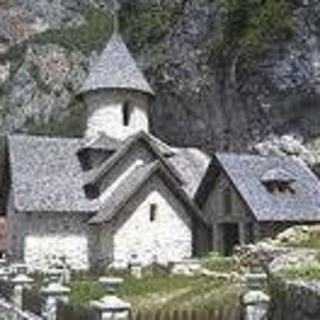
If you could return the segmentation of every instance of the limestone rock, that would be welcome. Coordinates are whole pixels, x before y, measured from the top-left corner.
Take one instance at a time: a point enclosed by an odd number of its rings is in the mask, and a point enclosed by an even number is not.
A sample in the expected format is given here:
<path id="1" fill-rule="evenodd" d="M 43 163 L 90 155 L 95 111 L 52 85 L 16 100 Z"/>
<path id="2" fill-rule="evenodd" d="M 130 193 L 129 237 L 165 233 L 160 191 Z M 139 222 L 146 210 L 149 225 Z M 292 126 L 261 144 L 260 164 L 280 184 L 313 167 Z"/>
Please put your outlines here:
<path id="1" fill-rule="evenodd" d="M 271 262 L 269 266 L 269 270 L 273 273 L 279 272 L 279 271 L 287 269 L 291 267 L 300 268 L 306 266 L 304 267 L 309 267 L 313 265 L 317 265 L 319 264 L 318 257 L 319 252 L 315 250 L 297 249 L 296 250 L 292 250 L 290 253 L 282 255 L 276 258 Z"/>
<path id="2" fill-rule="evenodd" d="M 265 156 L 269 155 L 282 156 L 295 156 L 307 162 L 308 164 L 313 165 L 319 161 L 314 153 L 306 147 L 303 143 L 303 139 L 298 137 L 294 137 L 293 135 L 285 135 L 278 137 L 274 136 L 270 138 L 263 142 L 257 144 L 252 148 L 260 154 Z"/>

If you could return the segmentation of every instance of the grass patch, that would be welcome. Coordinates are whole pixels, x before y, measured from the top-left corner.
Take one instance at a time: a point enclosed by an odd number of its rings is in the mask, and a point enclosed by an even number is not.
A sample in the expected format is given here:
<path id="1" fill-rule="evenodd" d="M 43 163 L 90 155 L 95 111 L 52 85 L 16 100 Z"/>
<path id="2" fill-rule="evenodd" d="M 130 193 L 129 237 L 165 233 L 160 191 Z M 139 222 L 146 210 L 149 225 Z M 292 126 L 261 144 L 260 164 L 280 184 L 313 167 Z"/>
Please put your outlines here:
<path id="1" fill-rule="evenodd" d="M 101 298 L 105 295 L 105 291 L 101 285 L 96 281 L 84 280 L 80 281 L 76 281 L 71 284 L 71 293 L 70 300 L 71 304 L 75 305 L 88 306 L 89 302 L 93 300 L 97 300 Z"/>
<path id="2" fill-rule="evenodd" d="M 235 267 L 235 262 L 233 258 L 231 257 L 225 257 L 220 255 L 216 253 L 211 253 L 208 257 L 204 259 L 204 267 L 212 271 L 230 273 L 228 272 L 234 271 Z"/>
<path id="3" fill-rule="evenodd" d="M 308 239 L 306 239 L 299 242 L 293 242 L 286 245 L 287 246 L 293 247 L 296 248 L 302 248 L 315 249 L 319 250 L 320 248 L 320 238 L 315 236 L 312 236 Z"/>
<path id="4" fill-rule="evenodd" d="M 289 228 L 289 233 L 291 229 L 293 233 L 293 235 L 292 236 L 288 236 L 288 239 L 285 239 L 281 241 L 280 245 L 287 246 L 285 247 L 302 248 L 319 250 L 320 248 L 320 228 L 317 226 L 312 226 L 308 227 L 304 226 L 297 226 L 290 229 Z"/>
<path id="5" fill-rule="evenodd" d="M 316 264 L 304 265 L 306 266 L 289 267 L 279 272 L 279 276 L 286 279 L 291 280 L 298 280 L 300 279 L 312 281 L 310 280 L 320 280 L 320 263 L 318 264 L 314 263 Z"/>
<path id="6" fill-rule="evenodd" d="M 195 277 L 173 276 L 158 274 L 145 276 L 142 280 L 135 279 L 130 276 L 124 276 L 125 280 L 118 293 L 119 296 L 131 303 L 135 311 L 140 310 L 153 310 L 160 309 L 164 310 L 186 309 L 190 308 L 195 309 L 212 309 L 212 306 L 223 306 L 228 305 L 232 306 L 237 304 L 239 300 L 240 288 L 238 284 L 231 284 L 221 280 L 210 279 L 203 277 Z M 105 293 L 103 289 L 96 279 L 82 279 L 80 280 L 73 280 L 71 287 L 72 288 L 71 301 L 72 305 L 78 305 L 87 306 L 90 301 L 103 297 Z"/>
<path id="7" fill-rule="evenodd" d="M 315 249 L 319 250 L 320 248 L 320 235 L 318 234 L 310 234 L 310 236 L 305 239 L 300 240 L 302 241 L 297 242 L 293 242 L 289 244 L 289 246 L 297 248 L 302 248 Z"/>

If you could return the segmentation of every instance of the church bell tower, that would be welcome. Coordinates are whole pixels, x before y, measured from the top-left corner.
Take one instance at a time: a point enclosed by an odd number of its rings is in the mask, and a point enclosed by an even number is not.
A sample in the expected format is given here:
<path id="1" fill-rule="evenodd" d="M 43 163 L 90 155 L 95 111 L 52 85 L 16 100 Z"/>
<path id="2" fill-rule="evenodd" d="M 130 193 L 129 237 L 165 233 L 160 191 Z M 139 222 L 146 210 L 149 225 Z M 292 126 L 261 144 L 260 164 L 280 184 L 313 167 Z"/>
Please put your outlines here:
<path id="1" fill-rule="evenodd" d="M 142 130 L 148 133 L 149 129 L 149 111 L 154 96 L 154 92 L 142 73 L 139 69 L 136 63 L 119 33 L 119 28 L 118 15 L 119 7 L 115 2 L 114 11 L 114 27 L 113 34 L 97 61 L 90 70 L 89 75 L 81 89 L 80 92 L 84 99 L 87 107 L 87 128 L 85 134 L 87 138 L 95 138 L 101 133 L 116 139 L 123 140 L 132 135 Z"/>

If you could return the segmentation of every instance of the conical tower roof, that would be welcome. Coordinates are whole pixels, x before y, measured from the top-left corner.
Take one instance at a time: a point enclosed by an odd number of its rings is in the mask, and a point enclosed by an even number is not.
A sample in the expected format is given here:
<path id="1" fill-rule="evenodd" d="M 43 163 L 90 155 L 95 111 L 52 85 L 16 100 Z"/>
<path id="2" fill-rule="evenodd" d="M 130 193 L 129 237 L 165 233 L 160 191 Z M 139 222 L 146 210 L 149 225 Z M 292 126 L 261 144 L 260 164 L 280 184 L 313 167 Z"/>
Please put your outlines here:
<path id="1" fill-rule="evenodd" d="M 80 91 L 82 93 L 102 89 L 120 89 L 135 90 L 154 95 L 154 92 L 142 73 L 129 51 L 121 36 L 116 31 L 112 36 L 106 47 L 103 51 L 96 64 L 92 68 L 89 73 L 89 75 Z"/>

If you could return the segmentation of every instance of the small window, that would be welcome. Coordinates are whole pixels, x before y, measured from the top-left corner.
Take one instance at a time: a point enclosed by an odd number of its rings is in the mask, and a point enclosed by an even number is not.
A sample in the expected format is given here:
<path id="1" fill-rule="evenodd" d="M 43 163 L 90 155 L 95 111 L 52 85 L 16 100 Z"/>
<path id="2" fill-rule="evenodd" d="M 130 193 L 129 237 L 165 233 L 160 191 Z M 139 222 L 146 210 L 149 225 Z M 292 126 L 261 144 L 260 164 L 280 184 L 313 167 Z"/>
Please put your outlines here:
<path id="1" fill-rule="evenodd" d="M 123 105 L 122 109 L 123 119 L 123 125 L 125 126 L 129 126 L 130 120 L 130 112 L 131 114 L 130 106 L 129 102 L 126 101 Z"/>
<path id="2" fill-rule="evenodd" d="M 232 194 L 230 189 L 228 188 L 226 188 L 224 192 L 224 206 L 225 214 L 227 215 L 231 215 L 232 213 Z"/>
<path id="3" fill-rule="evenodd" d="M 96 185 L 88 184 L 84 186 L 84 190 L 87 198 L 93 200 L 91 199 L 95 199 L 99 197 L 99 189 Z"/>
<path id="4" fill-rule="evenodd" d="M 247 243 L 254 243 L 255 239 L 254 230 L 254 224 L 252 223 L 248 223 L 247 226 Z"/>
<path id="5" fill-rule="evenodd" d="M 92 169 L 92 163 L 89 150 L 87 149 L 82 149 L 78 154 L 78 156 L 80 163 L 81 166 L 84 171 L 88 171 L 88 170 Z"/>
<path id="6" fill-rule="evenodd" d="M 157 212 L 157 205 L 155 204 L 151 204 L 150 207 L 150 222 L 154 222 L 156 220 Z"/>

